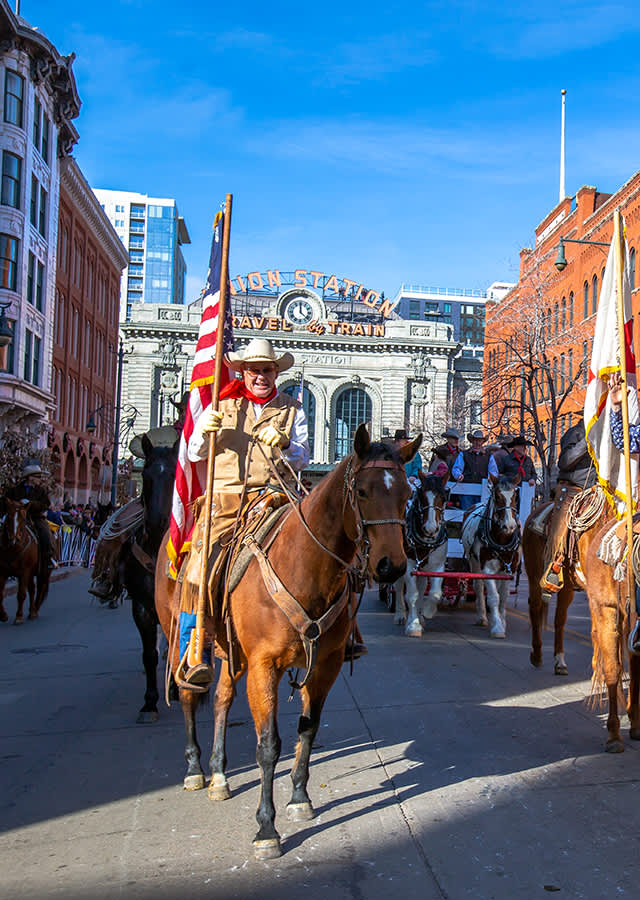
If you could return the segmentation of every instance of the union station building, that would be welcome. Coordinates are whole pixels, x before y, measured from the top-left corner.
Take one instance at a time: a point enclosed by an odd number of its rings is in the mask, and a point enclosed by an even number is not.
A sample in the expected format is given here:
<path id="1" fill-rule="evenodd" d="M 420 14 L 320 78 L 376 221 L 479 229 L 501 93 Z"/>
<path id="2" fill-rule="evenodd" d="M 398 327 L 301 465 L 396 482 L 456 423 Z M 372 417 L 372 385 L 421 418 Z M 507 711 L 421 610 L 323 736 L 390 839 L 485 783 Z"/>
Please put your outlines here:
<path id="1" fill-rule="evenodd" d="M 308 421 L 311 456 L 309 474 L 321 473 L 351 451 L 353 435 L 359 423 L 368 423 L 373 439 L 389 436 L 403 426 L 413 435 L 424 432 L 426 453 L 449 422 L 455 392 L 479 391 L 482 363 L 480 347 L 477 375 L 466 366 L 461 377 L 454 363 L 461 350 L 450 323 L 410 321 L 400 318 L 383 295 L 349 279 L 305 269 L 288 272 L 275 269 L 232 278 L 230 289 L 236 349 L 242 348 L 254 337 L 269 337 L 279 352 L 290 351 L 296 362 L 278 381 L 279 389 L 298 395 L 302 384 L 304 406 Z M 188 306 L 133 304 L 130 320 L 120 325 L 125 348 L 121 407 L 129 411 L 135 433 L 175 421 L 177 403 L 188 388 L 201 314 L 201 299 Z"/>

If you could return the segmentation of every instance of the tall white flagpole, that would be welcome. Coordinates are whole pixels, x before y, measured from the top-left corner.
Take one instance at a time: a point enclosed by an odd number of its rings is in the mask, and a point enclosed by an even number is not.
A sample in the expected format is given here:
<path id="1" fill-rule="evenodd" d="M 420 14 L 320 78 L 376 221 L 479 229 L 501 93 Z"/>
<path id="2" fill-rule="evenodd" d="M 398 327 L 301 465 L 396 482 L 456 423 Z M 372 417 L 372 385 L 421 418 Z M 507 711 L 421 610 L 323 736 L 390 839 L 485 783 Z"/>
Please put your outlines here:
<path id="1" fill-rule="evenodd" d="M 559 202 L 566 198 L 565 181 L 565 116 L 566 94 L 566 90 L 562 89 L 561 93 L 562 97 L 561 118 L 561 139 L 560 162 L 560 175 L 559 198 Z"/>

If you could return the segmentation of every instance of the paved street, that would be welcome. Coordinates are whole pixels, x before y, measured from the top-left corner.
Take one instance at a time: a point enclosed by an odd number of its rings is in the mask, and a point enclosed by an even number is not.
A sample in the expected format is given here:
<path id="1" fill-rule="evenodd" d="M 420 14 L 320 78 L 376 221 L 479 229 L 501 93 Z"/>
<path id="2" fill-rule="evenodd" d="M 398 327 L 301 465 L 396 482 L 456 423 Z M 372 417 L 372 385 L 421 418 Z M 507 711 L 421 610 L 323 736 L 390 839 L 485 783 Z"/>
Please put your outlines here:
<path id="1" fill-rule="evenodd" d="M 162 705 L 157 725 L 135 725 L 144 690 L 138 637 L 127 605 L 113 611 L 102 607 L 89 598 L 85 573 L 55 583 L 39 621 L 0 627 L 2 738 L 0 858 L 3 864 L 3 897 L 19 900 L 102 898 L 280 898 L 293 892 L 312 899 L 365 900 L 369 898 L 536 898 L 556 891 L 561 898 L 633 897 L 640 879 L 636 826 L 640 797 L 640 748 L 625 737 L 625 753 L 605 755 L 603 717 L 584 703 L 589 692 L 590 654 L 588 610 L 581 594 L 572 607 L 567 643 L 568 679 L 552 675 L 552 634 L 546 635 L 544 668 L 531 668 L 525 586 L 510 614 L 507 641 L 493 641 L 474 624 L 472 608 L 439 613 L 422 640 L 406 638 L 371 590 L 359 618 L 370 649 L 350 677 L 346 666 L 328 701 L 312 767 L 310 792 L 318 815 L 314 821 L 290 825 L 284 814 L 298 711 L 283 689 L 280 721 L 284 747 L 275 791 L 284 855 L 274 862 L 255 862 L 251 851 L 258 787 L 253 730 L 243 691 L 232 709 L 228 748 L 232 800 L 216 805 L 205 794 L 182 791 L 184 741 L 181 709 Z M 203 706 L 198 720 L 205 759 L 211 741 L 211 713 Z"/>

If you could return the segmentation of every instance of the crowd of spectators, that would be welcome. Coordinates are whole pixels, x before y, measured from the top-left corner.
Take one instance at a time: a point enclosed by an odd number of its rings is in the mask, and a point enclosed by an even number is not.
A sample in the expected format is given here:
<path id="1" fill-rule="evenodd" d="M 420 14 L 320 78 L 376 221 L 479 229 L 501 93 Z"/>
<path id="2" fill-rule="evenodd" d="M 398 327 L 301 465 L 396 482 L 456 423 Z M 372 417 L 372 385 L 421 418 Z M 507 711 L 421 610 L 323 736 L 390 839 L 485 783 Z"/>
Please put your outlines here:
<path id="1" fill-rule="evenodd" d="M 47 513 L 47 518 L 56 525 L 69 525 L 76 526 L 84 533 L 94 537 L 95 529 L 95 517 L 98 510 L 91 503 L 83 504 L 74 504 L 68 496 L 65 496 L 63 500 L 52 503 L 52 507 Z"/>

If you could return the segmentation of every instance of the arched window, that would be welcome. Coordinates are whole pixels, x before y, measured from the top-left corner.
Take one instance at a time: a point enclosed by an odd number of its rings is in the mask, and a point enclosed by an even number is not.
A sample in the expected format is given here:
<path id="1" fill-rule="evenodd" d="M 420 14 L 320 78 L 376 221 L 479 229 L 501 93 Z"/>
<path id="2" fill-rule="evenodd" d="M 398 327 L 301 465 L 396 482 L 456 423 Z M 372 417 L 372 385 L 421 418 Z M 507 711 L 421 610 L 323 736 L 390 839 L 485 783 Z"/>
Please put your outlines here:
<path id="1" fill-rule="evenodd" d="M 584 306 L 583 315 L 585 319 L 589 316 L 589 286 L 587 281 L 585 281 L 583 286 L 584 290 Z"/>
<path id="2" fill-rule="evenodd" d="M 550 341 L 551 337 L 551 331 L 552 313 L 551 308 L 548 308 L 547 313 L 547 341 Z"/>
<path id="3" fill-rule="evenodd" d="M 560 357 L 560 393 L 564 394 L 566 387 L 566 383 L 565 360 L 565 356 L 563 352 Z"/>
<path id="4" fill-rule="evenodd" d="M 574 323 L 574 294 L 572 290 L 569 296 L 569 327 L 572 327 Z"/>
<path id="5" fill-rule="evenodd" d="M 566 297 L 563 296 L 561 302 L 561 330 L 564 332 L 567 326 L 566 317 Z"/>
<path id="6" fill-rule="evenodd" d="M 554 306 L 554 335 L 557 336 L 559 332 L 559 309 L 557 301 Z"/>
<path id="7" fill-rule="evenodd" d="M 635 248 L 632 247 L 629 252 L 629 273 L 631 289 L 633 290 L 635 287 L 635 271 L 636 253 Z"/>
<path id="8" fill-rule="evenodd" d="M 558 394 L 558 359 L 556 356 L 553 361 L 553 388 L 556 395 Z"/>
<path id="9" fill-rule="evenodd" d="M 596 314 L 597 308 L 598 279 L 597 275 L 594 275 L 592 281 L 592 305 L 591 312 Z"/>
<path id="10" fill-rule="evenodd" d="M 315 396 L 305 385 L 303 388 L 303 409 L 306 416 L 308 428 L 308 437 L 311 459 L 314 455 L 315 419 L 316 411 L 316 403 Z M 296 398 L 299 392 L 299 385 L 294 383 L 285 387 L 284 392 Z"/>
<path id="11" fill-rule="evenodd" d="M 351 452 L 355 432 L 359 424 L 371 422 L 372 410 L 371 400 L 362 388 L 348 388 L 341 393 L 337 399 L 334 432 L 334 459 L 338 460 L 343 458 Z"/>

